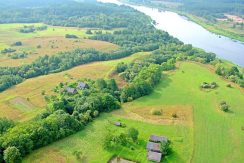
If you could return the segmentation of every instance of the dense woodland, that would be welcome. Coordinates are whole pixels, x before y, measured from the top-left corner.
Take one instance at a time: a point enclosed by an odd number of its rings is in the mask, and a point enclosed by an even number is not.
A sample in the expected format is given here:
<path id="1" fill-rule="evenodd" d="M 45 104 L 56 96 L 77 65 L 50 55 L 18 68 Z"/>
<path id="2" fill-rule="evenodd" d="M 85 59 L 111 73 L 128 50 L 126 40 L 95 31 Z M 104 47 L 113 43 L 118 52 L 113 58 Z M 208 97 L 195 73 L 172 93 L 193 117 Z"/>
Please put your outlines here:
<path id="1" fill-rule="evenodd" d="M 148 22 L 149 19 L 138 12 L 135 12 L 132 8 L 126 7 L 119 7 L 115 5 L 111 4 L 96 3 L 92 1 L 80 2 L 71 1 L 67 0 L 63 0 L 63 3 L 55 1 L 49 3 L 44 1 L 42 5 L 35 4 L 33 0 L 31 0 L 30 4 L 34 3 L 32 7 L 27 7 L 17 4 L 24 4 L 22 3 L 16 2 L 16 5 L 9 5 L 14 4 L 15 0 L 9 0 L 14 2 L 10 3 L 4 3 L 0 12 L 0 23 L 31 23 L 42 22 L 51 25 L 57 26 L 78 27 L 101 28 L 105 29 L 118 28 L 124 28 L 129 26 L 132 24 L 140 24 L 144 21 Z M 3 7 L 7 5 L 9 7 Z"/>

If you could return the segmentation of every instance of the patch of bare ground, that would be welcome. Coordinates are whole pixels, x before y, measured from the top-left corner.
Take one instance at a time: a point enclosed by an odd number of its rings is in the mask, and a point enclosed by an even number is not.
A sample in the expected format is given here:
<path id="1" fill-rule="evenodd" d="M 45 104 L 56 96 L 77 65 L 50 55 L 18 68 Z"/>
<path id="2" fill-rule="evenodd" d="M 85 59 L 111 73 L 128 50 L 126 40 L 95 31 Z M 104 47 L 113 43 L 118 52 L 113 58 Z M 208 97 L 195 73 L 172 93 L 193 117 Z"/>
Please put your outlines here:
<path id="1" fill-rule="evenodd" d="M 146 122 L 158 124 L 170 125 L 175 124 L 192 125 L 193 118 L 192 120 L 193 113 L 192 110 L 192 106 L 182 105 L 169 105 L 151 106 L 147 106 L 143 107 L 135 106 L 134 107 L 132 103 L 126 103 L 128 104 L 124 104 L 122 109 L 114 111 L 113 114 L 120 115 L 118 116 L 123 116 L 124 118 L 128 118 Z M 154 115 L 152 114 L 152 110 L 159 110 L 161 111 L 161 115 Z"/>

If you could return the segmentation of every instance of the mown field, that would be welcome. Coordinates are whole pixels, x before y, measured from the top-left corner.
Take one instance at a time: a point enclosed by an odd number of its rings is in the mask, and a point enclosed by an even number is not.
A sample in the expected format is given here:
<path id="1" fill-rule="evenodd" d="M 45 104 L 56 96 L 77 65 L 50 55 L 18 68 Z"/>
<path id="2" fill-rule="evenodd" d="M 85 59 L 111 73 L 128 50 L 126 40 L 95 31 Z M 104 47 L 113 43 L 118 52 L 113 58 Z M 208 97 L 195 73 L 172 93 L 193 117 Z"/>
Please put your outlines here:
<path id="1" fill-rule="evenodd" d="M 146 154 L 145 143 L 151 133 L 168 136 L 172 140 L 173 152 L 165 161 L 172 162 L 244 162 L 244 141 L 243 136 L 244 112 L 243 108 L 244 104 L 244 97 L 243 90 L 234 85 L 232 88 L 225 87 L 228 83 L 212 72 L 208 67 L 194 63 L 182 62 L 176 71 L 165 74 L 162 81 L 151 95 L 141 98 L 133 102 L 125 104 L 122 109 L 109 114 L 105 114 L 88 126 L 81 132 L 37 150 L 25 158 L 23 162 L 43 162 L 47 161 L 72 162 L 81 162 L 81 160 L 77 160 L 74 154 L 75 151 L 82 151 L 82 158 L 84 162 L 105 162 L 114 154 L 129 158 L 133 158 L 138 161 L 145 162 Z M 124 148 L 111 151 L 106 151 L 102 149 L 102 143 L 108 131 L 115 133 L 123 131 L 125 129 L 118 128 L 108 123 L 108 120 L 114 121 L 119 119 L 129 127 L 134 127 L 138 129 L 140 133 L 140 143 L 134 152 Z M 218 88 L 210 91 L 201 90 L 200 86 L 202 82 L 214 82 L 218 83 Z M 224 100 L 231 106 L 230 112 L 225 113 L 219 110 L 219 103 Z M 160 117 L 149 115 L 150 110 L 154 108 L 161 108 L 164 114 Z M 176 121 L 171 118 L 171 113 L 175 113 L 179 116 Z M 105 65 L 112 65 L 116 62 L 105 62 Z"/>
<path id="2" fill-rule="evenodd" d="M 0 51 L 6 48 L 12 48 L 16 50 L 16 53 L 21 53 L 25 52 L 29 54 L 26 58 L 16 59 L 12 59 L 6 54 L 0 54 L 0 66 L 19 66 L 23 64 L 31 63 L 36 59 L 41 56 L 48 55 L 54 55 L 60 52 L 70 51 L 77 48 L 94 48 L 100 51 L 110 51 L 115 49 L 119 47 L 114 44 L 106 42 L 86 39 L 84 39 L 92 35 L 86 34 L 87 29 L 76 28 L 68 27 L 60 27 L 48 26 L 47 30 L 41 31 L 37 31 L 30 33 L 21 33 L 17 31 L 25 25 L 33 25 L 36 27 L 44 25 L 40 23 L 34 24 L 0 24 Z M 79 37 L 78 39 L 69 39 L 65 38 L 65 34 L 70 34 L 75 35 Z M 21 46 L 11 46 L 13 43 L 18 41 L 21 41 L 23 45 Z M 101 31 L 104 32 L 110 32 L 112 31 L 106 30 Z M 98 30 L 93 29 L 92 32 L 96 31 Z M 36 47 L 40 46 L 40 48 Z"/>

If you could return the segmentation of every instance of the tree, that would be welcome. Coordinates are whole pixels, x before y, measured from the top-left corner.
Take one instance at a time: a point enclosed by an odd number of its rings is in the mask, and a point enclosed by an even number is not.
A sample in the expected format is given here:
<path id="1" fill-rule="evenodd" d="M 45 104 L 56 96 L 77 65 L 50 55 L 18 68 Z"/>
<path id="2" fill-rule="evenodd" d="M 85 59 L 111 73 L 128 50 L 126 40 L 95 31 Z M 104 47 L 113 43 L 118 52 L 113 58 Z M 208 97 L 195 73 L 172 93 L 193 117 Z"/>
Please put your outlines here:
<path id="1" fill-rule="evenodd" d="M 130 138 L 135 142 L 139 139 L 138 138 L 139 133 L 137 129 L 133 128 L 129 128 L 128 131 L 128 133 L 127 133 Z"/>
<path id="2" fill-rule="evenodd" d="M 14 46 L 22 46 L 22 42 L 20 41 L 18 41 L 12 44 Z"/>
<path id="3" fill-rule="evenodd" d="M 86 32 L 86 34 L 90 35 L 93 34 L 91 30 L 89 28 Z"/>
<path id="4" fill-rule="evenodd" d="M 5 118 L 0 118 L 0 135 L 7 131 L 8 129 L 14 127 L 14 125 L 15 125 L 13 121 Z"/>
<path id="5" fill-rule="evenodd" d="M 4 152 L 4 159 L 6 163 L 15 163 L 20 162 L 21 158 L 21 155 L 19 151 L 16 147 L 12 146 L 14 147 L 8 147 Z"/>
<path id="6" fill-rule="evenodd" d="M 171 149 L 170 146 L 170 141 L 169 140 L 167 141 L 162 141 L 161 144 L 161 151 L 163 155 L 168 155 Z"/>

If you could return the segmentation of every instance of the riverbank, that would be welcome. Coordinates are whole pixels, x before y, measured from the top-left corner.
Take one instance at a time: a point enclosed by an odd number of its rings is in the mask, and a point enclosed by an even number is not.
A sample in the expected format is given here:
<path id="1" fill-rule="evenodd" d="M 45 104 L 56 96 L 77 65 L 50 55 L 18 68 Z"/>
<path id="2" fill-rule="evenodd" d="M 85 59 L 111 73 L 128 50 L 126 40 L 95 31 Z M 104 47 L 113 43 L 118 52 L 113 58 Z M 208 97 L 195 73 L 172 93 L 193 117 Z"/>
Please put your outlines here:
<path id="1" fill-rule="evenodd" d="M 185 12 L 179 11 L 180 10 L 176 8 L 179 4 L 173 2 L 171 3 L 163 3 L 162 1 L 162 4 L 146 3 L 142 3 L 140 4 L 131 2 L 127 0 L 119 0 L 119 1 L 124 3 L 128 3 L 132 5 L 137 5 L 145 6 L 149 7 L 154 8 L 165 11 L 169 11 L 174 12 L 178 14 L 186 17 L 191 21 L 201 26 L 207 30 L 215 34 L 231 38 L 231 39 L 242 42 L 244 43 L 244 35 L 243 33 L 235 32 L 230 28 L 232 27 L 226 27 L 223 25 L 215 24 L 208 22 L 202 18 L 195 15 L 190 14 Z"/>
<path id="2" fill-rule="evenodd" d="M 178 11 L 174 11 L 174 12 L 178 12 L 177 13 L 186 17 L 191 21 L 192 21 L 198 24 L 207 30 L 213 33 L 227 37 L 229 37 L 229 38 L 243 42 L 244 42 L 244 36 L 241 34 L 236 33 L 232 32 L 227 29 L 218 27 L 216 25 L 208 23 L 201 18 L 194 15 L 183 13 Z"/>

